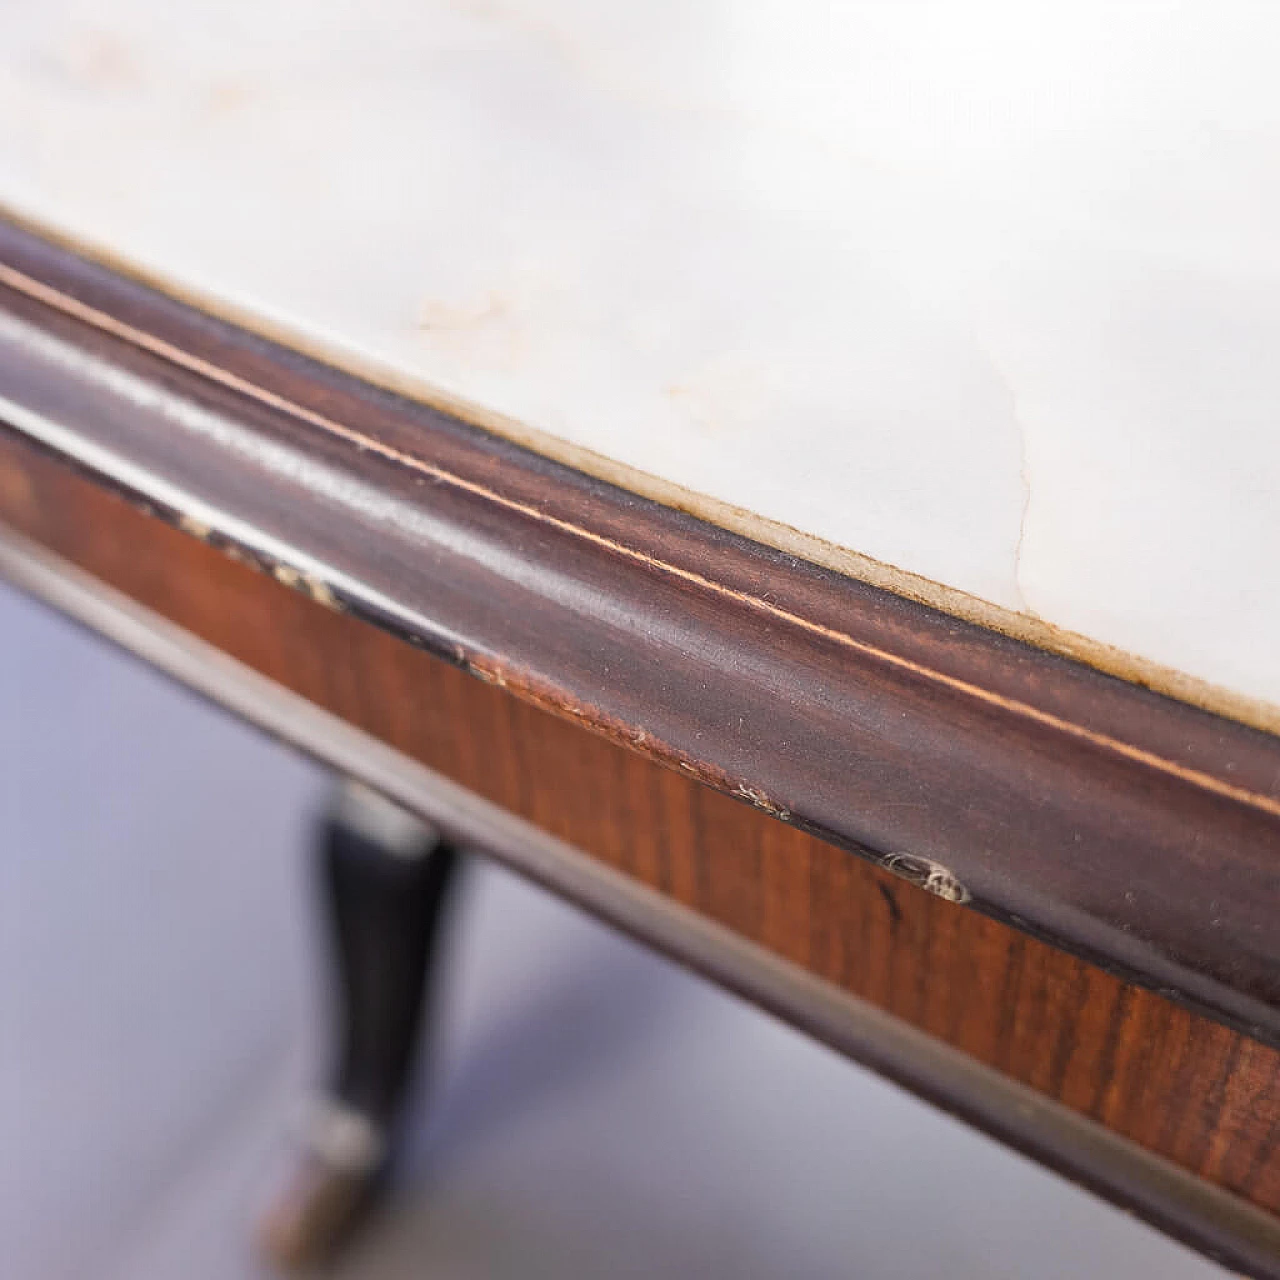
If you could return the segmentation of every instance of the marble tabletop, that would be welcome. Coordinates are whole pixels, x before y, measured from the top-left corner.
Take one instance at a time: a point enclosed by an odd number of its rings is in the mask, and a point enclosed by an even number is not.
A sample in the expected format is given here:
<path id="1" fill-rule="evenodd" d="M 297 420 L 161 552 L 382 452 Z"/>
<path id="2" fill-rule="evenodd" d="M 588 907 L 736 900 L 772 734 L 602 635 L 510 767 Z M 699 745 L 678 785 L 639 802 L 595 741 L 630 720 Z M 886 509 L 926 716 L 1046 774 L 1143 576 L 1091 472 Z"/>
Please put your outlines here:
<path id="1" fill-rule="evenodd" d="M 816 3 L 811 0 L 454 0 L 224 0 L 208 5 L 11 0 L 0 9 L 0 202 L 312 350 L 424 397 L 461 402 L 482 421 L 560 457 L 773 543 L 1256 723 L 1280 728 L 1280 601 L 1280 11 L 1265 3 Z"/>

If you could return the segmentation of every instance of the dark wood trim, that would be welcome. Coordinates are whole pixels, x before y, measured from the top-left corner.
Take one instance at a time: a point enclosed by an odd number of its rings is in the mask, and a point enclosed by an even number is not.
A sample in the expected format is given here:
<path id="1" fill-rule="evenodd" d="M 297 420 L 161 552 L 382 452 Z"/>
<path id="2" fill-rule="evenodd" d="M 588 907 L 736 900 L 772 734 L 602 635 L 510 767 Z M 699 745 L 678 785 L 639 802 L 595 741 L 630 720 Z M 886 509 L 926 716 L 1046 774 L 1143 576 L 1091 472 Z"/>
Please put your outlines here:
<path id="1" fill-rule="evenodd" d="M 943 1108 L 1139 1215 L 1148 1221 L 1228 1266 L 1259 1276 L 1280 1277 L 1280 1220 L 852 996 L 830 985 L 486 801 L 257 673 L 32 544 L 0 528 L 0 577 L 62 612 L 209 699 L 348 776 L 362 780 L 417 814 L 459 844 L 485 853 Z"/>
<path id="2" fill-rule="evenodd" d="M 359 614 L 540 705 L 554 710 L 945 895 L 1027 930 L 1271 1042 L 1280 1044 L 1280 740 L 759 545 L 574 471 L 457 420 L 275 346 L 10 227 L 0 227 L 0 421 L 205 538 L 250 558 L 323 602 Z"/>
<path id="3" fill-rule="evenodd" d="M 1280 1128 L 1280 1051 L 1120 980 L 1016 929 L 949 901 L 615 742 L 576 722 L 543 710 L 354 616 L 330 608 L 146 513 L 28 443 L 0 435 L 0 519 L 239 662 L 413 759 L 689 909 L 1156 1153 L 1273 1213 L 1280 1213 L 1280 1163 L 1272 1158 Z"/>

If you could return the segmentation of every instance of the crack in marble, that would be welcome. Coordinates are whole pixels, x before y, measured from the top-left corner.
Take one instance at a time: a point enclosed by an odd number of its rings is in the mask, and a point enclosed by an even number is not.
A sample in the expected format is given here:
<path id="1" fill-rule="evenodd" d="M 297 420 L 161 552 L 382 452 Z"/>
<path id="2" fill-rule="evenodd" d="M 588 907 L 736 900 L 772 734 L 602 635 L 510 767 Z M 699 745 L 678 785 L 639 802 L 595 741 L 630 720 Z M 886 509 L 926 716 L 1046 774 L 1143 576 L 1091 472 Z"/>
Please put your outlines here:
<path id="1" fill-rule="evenodd" d="M 1023 571 L 1022 560 L 1026 535 L 1027 521 L 1032 495 L 1027 455 L 1026 428 L 1016 409 L 1016 400 L 1014 400 L 1013 420 L 1018 433 L 1019 445 L 1019 476 L 1023 492 L 1023 497 L 1013 558 L 1013 577 L 1015 591 L 1023 612 L 1037 616 L 1028 603 L 1022 577 Z"/>
<path id="2" fill-rule="evenodd" d="M 1017 435 L 1019 453 L 1018 472 L 1022 493 L 1022 500 L 1015 543 L 1013 549 L 1012 579 L 1019 610 L 1029 617 L 1040 620 L 1040 616 L 1028 603 L 1023 578 L 1023 559 L 1032 492 L 1027 445 L 1027 427 L 1019 410 L 1018 397 L 1010 379 L 985 340 L 974 336 L 974 343 L 1009 402 L 1010 419 Z"/>

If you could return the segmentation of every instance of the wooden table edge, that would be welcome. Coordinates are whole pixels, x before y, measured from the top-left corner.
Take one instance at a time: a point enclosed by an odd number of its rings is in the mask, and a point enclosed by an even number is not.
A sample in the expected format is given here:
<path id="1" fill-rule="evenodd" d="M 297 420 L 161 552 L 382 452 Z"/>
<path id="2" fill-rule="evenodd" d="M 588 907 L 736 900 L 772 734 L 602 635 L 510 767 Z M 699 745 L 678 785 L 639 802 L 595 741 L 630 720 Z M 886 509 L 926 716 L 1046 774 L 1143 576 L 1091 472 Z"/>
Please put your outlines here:
<path id="1" fill-rule="evenodd" d="M 310 757 L 384 794 L 465 846 L 492 858 L 923 1098 L 1113 1202 L 1225 1265 L 1259 1276 L 1280 1276 L 1280 1220 L 878 1009 L 812 976 L 465 789 L 265 677 L 24 537 L 0 524 L 0 579 L 76 622 L 202 697 Z"/>
<path id="2" fill-rule="evenodd" d="M 1267 1042 L 1280 1045 L 1280 933 L 1273 926 L 1280 875 L 1280 739 L 778 552 L 555 463 L 428 407 L 389 394 L 223 323 L 14 228 L 0 225 L 0 260 L 11 273 L 0 287 L 0 428 L 47 450 L 192 534 L 259 565 L 319 601 L 375 623 L 518 695 L 866 858 Z"/>

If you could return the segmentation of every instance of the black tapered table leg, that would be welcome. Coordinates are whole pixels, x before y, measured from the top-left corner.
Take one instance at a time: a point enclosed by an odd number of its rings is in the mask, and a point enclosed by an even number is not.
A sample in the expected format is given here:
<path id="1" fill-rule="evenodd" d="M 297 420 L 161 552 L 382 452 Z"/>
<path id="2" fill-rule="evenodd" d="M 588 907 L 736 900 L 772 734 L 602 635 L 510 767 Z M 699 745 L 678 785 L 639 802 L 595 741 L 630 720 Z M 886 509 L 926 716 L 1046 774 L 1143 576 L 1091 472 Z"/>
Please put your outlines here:
<path id="1" fill-rule="evenodd" d="M 432 984 L 441 931 L 461 855 L 429 827 L 360 784 L 343 783 L 321 827 L 319 864 L 332 950 L 334 1055 L 326 1088 L 308 1112 L 295 1170 L 263 1222 L 263 1246 L 275 1263 L 293 1268 L 323 1258 L 370 1204 L 392 1154 Z"/>

